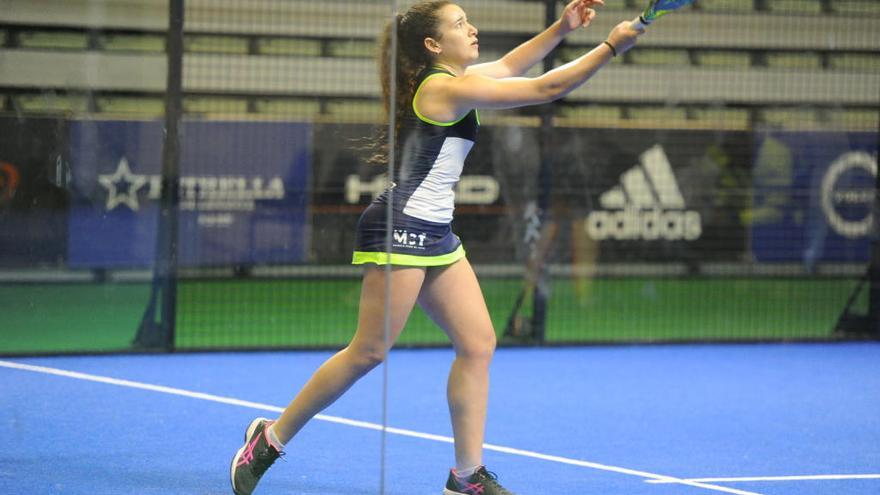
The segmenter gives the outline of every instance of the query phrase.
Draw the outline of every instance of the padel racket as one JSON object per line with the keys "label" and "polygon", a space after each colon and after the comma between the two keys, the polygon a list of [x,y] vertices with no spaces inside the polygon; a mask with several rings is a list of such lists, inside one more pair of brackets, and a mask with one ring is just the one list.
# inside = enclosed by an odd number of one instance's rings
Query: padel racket
{"label": "padel racket", "polygon": [[695,0],[652,0],[637,20],[633,22],[632,27],[637,30],[643,30],[655,20],[660,17],[666,14],[685,6],[692,4]]}

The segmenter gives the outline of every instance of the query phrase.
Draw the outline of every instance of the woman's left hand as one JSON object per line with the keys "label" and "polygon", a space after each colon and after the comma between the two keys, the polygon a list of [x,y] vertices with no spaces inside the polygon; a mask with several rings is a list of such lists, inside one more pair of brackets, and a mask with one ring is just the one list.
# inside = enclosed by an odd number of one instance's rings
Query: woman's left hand
{"label": "woman's left hand", "polygon": [[573,0],[565,8],[561,16],[560,21],[561,26],[565,33],[571,32],[580,27],[587,28],[596,15],[596,11],[592,8],[598,5],[604,7],[604,0]]}

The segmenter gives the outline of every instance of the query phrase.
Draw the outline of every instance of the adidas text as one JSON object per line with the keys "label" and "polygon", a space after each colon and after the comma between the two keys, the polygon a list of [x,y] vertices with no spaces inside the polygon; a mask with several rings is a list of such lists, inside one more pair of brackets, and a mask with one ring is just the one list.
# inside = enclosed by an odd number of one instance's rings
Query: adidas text
{"label": "adidas text", "polygon": [[699,212],[687,209],[670,163],[662,147],[655,145],[640,155],[640,162],[621,175],[620,184],[600,195],[600,204],[603,209],[590,212],[584,226],[589,236],[596,240],[647,240],[692,241],[698,239],[702,233],[701,218]]}
{"label": "adidas text", "polygon": [[692,241],[698,239],[702,233],[700,214],[695,211],[685,211],[638,210],[631,208],[617,211],[599,211],[591,212],[587,218],[585,227],[591,238],[598,240],[685,240]]}

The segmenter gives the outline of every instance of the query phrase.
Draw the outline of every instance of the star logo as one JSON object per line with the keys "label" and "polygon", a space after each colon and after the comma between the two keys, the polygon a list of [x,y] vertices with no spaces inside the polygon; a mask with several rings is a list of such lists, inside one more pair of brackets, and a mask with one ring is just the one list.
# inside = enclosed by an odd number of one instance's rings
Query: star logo
{"label": "star logo", "polygon": [[111,210],[115,208],[120,204],[124,204],[134,211],[139,211],[139,205],[137,193],[148,181],[146,176],[142,175],[136,175],[132,173],[126,158],[122,156],[115,172],[109,175],[99,175],[99,183],[108,189],[108,197],[106,206],[107,210]]}

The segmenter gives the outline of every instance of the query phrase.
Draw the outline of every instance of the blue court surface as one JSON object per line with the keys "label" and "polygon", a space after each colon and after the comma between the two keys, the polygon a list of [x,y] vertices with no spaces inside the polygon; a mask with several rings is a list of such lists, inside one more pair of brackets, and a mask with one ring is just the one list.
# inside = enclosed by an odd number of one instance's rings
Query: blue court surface
{"label": "blue court surface", "polygon": [[[519,494],[686,495],[729,493],[745,495],[880,494],[880,343],[836,344],[707,345],[501,349],[494,360],[485,461],[504,485]],[[229,494],[229,460],[241,443],[244,429],[254,416],[274,417],[329,352],[252,353],[102,356],[0,359],[0,494]],[[393,350],[386,370],[380,367],[356,385],[289,444],[287,455],[268,472],[255,494],[378,494],[381,486],[383,374],[388,375],[388,425],[384,461],[385,494],[439,495],[453,457],[445,393],[446,374],[453,355],[451,350]]]}

